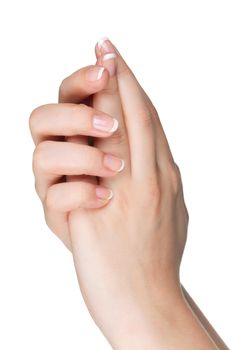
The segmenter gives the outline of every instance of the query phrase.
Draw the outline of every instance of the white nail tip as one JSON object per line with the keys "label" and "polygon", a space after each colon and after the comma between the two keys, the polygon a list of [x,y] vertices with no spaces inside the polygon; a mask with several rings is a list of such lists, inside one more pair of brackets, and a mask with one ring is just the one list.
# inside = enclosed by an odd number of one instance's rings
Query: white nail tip
{"label": "white nail tip", "polygon": [[101,79],[102,76],[105,68],[103,67],[102,66],[99,70],[97,77],[97,80]]}
{"label": "white nail tip", "polygon": [[125,165],[125,164],[124,160],[121,159],[122,166],[121,164],[121,166],[118,170],[118,172],[122,171],[124,169]]}
{"label": "white nail tip", "polygon": [[117,130],[119,125],[119,124],[118,120],[114,118],[114,123],[112,127],[109,131],[109,132],[113,132]]}
{"label": "white nail tip", "polygon": [[110,200],[113,196],[113,192],[114,191],[110,190],[110,193],[107,199],[108,200]]}
{"label": "white nail tip", "polygon": [[108,53],[103,56],[103,61],[105,61],[111,59],[115,59],[117,57],[115,53]]}
{"label": "white nail tip", "polygon": [[107,40],[110,40],[106,37],[102,37],[98,42],[97,45],[99,49],[102,47],[103,43]]}

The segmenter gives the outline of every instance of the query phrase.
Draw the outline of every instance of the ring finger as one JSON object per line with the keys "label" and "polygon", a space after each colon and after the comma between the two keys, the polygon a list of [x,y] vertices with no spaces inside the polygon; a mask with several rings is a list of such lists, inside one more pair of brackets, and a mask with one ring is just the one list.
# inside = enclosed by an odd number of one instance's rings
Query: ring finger
{"label": "ring finger", "polygon": [[37,192],[42,201],[46,198],[48,187],[60,181],[64,175],[86,175],[104,177],[108,177],[113,176],[122,170],[124,165],[123,160],[112,155],[103,152],[95,147],[68,142],[44,141],[37,145],[33,157],[33,169],[35,176],[35,183]]}

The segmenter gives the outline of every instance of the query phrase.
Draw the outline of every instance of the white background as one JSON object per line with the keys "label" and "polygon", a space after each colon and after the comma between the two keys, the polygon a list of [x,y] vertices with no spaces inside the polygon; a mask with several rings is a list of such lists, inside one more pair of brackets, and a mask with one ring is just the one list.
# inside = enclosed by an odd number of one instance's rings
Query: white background
{"label": "white background", "polygon": [[182,282],[227,344],[232,348],[232,298],[231,270],[232,262],[232,225],[231,221],[232,203],[232,136],[232,105],[231,101],[232,83],[232,40],[231,1],[185,1],[105,1],[101,0],[95,1],[16,1],[4,0],[0,6],[0,54],[1,174],[0,294],[0,348],[6,350],[69,349],[110,349],[109,345],[93,322],[88,313],[78,288],[71,255],[45,225],[42,208],[34,190],[34,182],[31,169],[31,158],[34,147],[29,133],[28,120],[31,111],[40,104],[57,102],[58,86],[63,78],[81,67],[95,62],[94,45],[99,38],[106,35],[113,41],[132,69],[157,108],[175,159],[181,169],[186,201],[190,216],[188,241],[182,265]]}

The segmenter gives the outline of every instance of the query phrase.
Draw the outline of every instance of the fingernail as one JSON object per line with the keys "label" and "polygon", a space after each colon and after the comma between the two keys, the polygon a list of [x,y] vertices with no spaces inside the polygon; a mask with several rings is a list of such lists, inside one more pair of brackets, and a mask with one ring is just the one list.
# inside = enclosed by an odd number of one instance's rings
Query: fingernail
{"label": "fingernail", "polygon": [[109,38],[107,37],[103,37],[99,39],[97,44],[100,51],[100,49],[106,44],[103,44],[107,41],[109,41]]}
{"label": "fingernail", "polygon": [[115,59],[116,58],[116,54],[114,53],[108,53],[104,55],[103,58],[103,62],[111,59]]}
{"label": "fingernail", "polygon": [[102,67],[96,66],[91,68],[87,71],[86,75],[86,79],[90,81],[95,81],[101,79],[102,76],[105,69],[105,67]]}
{"label": "fingernail", "polygon": [[102,187],[98,186],[97,188],[96,186],[96,195],[99,199],[110,200],[113,196],[113,191],[110,189],[109,189]]}
{"label": "fingernail", "polygon": [[95,115],[97,116],[93,116],[93,127],[98,130],[110,132],[113,132],[117,130],[119,124],[117,119],[107,116],[99,116]]}
{"label": "fingernail", "polygon": [[104,161],[103,159],[104,166],[110,169],[111,170],[118,172],[122,171],[125,166],[125,164],[124,160],[118,158],[114,156],[107,154],[105,155],[104,156]]}
{"label": "fingernail", "polygon": [[105,37],[104,37],[100,39],[97,44],[98,48],[101,52],[102,53],[110,53],[108,52],[112,53],[115,52],[115,49],[109,38]]}
{"label": "fingernail", "polygon": [[116,63],[115,59],[117,56],[116,51],[113,45],[110,40],[106,37],[102,37],[98,42],[98,48],[101,54],[102,60],[102,65],[109,71],[110,75],[111,76],[113,76],[115,74],[116,70]]}
{"label": "fingernail", "polygon": [[117,57],[115,53],[106,53],[108,54],[104,54],[102,58],[102,63],[104,66],[109,72],[110,76],[113,76],[115,74],[116,70],[116,65],[115,58]]}

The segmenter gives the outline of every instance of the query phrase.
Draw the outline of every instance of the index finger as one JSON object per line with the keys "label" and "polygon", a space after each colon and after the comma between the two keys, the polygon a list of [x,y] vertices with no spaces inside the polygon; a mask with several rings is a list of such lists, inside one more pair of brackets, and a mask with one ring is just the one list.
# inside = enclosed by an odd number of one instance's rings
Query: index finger
{"label": "index finger", "polygon": [[91,95],[103,89],[103,87],[107,84],[109,77],[109,73],[104,67],[100,66],[91,65],[80,69],[76,71],[62,81],[59,90],[59,102],[63,103],[67,102],[72,103],[79,103],[86,98]]}

